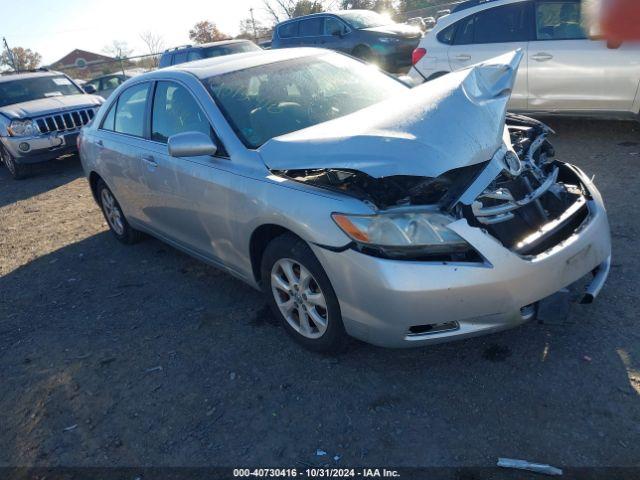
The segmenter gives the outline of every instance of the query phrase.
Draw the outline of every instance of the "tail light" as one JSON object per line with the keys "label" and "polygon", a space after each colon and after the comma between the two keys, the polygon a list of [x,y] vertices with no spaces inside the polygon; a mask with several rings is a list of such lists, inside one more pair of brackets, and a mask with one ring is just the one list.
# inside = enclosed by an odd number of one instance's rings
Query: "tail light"
{"label": "tail light", "polygon": [[414,49],[412,53],[412,64],[415,65],[425,56],[427,52],[426,49],[420,47],[415,49]]}

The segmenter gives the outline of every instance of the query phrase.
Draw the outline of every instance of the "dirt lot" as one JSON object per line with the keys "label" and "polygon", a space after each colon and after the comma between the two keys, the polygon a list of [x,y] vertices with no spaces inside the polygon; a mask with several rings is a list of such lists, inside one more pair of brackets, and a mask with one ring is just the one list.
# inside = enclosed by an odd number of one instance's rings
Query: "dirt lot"
{"label": "dirt lot", "polygon": [[[167,465],[198,466],[295,465],[316,464],[399,466],[461,466],[494,465],[498,455],[572,466],[638,465],[640,458],[640,275],[638,194],[640,185],[640,127],[631,123],[553,120],[558,156],[594,174],[608,206],[614,243],[614,265],[605,291],[593,306],[574,305],[567,323],[552,325],[533,322],[515,330],[476,339],[415,350],[385,350],[354,342],[349,353],[331,359],[299,349],[266,312],[261,295],[238,281],[151,238],[131,248],[113,240],[91,196],[76,157],[42,168],[38,176],[15,183],[2,168],[0,177],[0,465]],[[316,457],[317,448],[329,455]]]}

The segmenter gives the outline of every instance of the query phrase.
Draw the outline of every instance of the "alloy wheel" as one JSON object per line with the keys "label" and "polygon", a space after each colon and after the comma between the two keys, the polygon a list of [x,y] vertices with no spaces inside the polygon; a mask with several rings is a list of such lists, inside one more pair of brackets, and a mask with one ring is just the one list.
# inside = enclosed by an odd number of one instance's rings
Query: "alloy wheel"
{"label": "alloy wheel", "polygon": [[116,202],[115,199],[111,193],[107,188],[103,188],[101,192],[101,201],[105,216],[110,226],[118,236],[124,234],[124,224],[121,211]]}
{"label": "alloy wheel", "polygon": [[326,332],[329,319],[325,295],[313,275],[298,261],[286,258],[276,261],[271,270],[271,290],[280,311],[289,325],[297,332],[306,338],[315,339],[320,337]]}

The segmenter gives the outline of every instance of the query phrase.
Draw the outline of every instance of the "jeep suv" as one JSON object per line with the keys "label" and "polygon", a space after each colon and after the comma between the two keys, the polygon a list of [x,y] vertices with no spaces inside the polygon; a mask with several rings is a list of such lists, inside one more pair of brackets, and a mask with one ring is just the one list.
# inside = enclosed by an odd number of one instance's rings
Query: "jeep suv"
{"label": "jeep suv", "polygon": [[259,46],[248,40],[229,40],[197,45],[188,45],[166,50],[161,56],[158,68],[162,68],[187,62],[208,58],[246,52],[261,50]]}
{"label": "jeep suv", "polygon": [[59,72],[47,71],[0,75],[0,158],[15,179],[20,179],[27,175],[30,166],[35,163],[51,160],[77,151],[76,138],[81,128],[91,120],[104,100],[98,96],[87,94],[67,76]]}

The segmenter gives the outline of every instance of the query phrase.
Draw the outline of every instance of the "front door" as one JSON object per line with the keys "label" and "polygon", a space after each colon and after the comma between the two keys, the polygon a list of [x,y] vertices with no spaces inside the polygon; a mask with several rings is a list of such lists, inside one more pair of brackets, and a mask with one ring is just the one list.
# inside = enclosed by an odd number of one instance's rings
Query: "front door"
{"label": "front door", "polygon": [[[214,260],[226,260],[221,257],[227,243],[229,229],[228,214],[232,209],[231,186],[236,177],[228,171],[230,161],[199,104],[184,85],[167,81],[158,81],[155,88],[150,130],[150,140],[144,159],[144,174],[149,194],[146,202],[145,213],[153,230],[163,237],[174,241],[191,250]],[[168,154],[167,140],[175,134],[194,131],[205,133],[215,139],[219,149],[217,156],[204,156],[177,158]]]}
{"label": "front door", "polygon": [[609,49],[605,40],[589,40],[582,28],[581,6],[578,0],[559,0],[555,1],[535,2],[535,39],[530,43],[528,51],[529,97],[529,109],[549,111],[631,111],[640,78],[640,47],[630,43]]}

